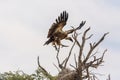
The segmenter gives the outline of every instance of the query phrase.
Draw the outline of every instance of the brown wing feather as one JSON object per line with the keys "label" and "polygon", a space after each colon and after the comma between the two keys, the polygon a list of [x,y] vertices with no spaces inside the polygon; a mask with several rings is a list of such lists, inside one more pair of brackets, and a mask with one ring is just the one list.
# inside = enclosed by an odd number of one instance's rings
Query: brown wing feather
{"label": "brown wing feather", "polygon": [[55,23],[53,23],[50,29],[49,29],[47,38],[51,37],[51,35],[52,37],[55,31],[56,33],[56,30],[60,29],[58,30],[63,30],[61,29],[65,26],[68,19],[68,13],[66,11],[62,11],[64,12],[60,14],[61,15],[57,17],[59,18],[57,18]]}

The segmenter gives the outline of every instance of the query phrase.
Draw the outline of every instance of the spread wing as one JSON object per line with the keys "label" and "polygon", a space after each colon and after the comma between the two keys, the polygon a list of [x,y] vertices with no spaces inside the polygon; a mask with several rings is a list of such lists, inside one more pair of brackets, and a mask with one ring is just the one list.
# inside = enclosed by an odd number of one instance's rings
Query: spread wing
{"label": "spread wing", "polygon": [[56,32],[58,30],[63,30],[61,29],[65,26],[68,19],[68,13],[65,11],[64,11],[60,14],[61,15],[57,17],[59,18],[57,18],[55,23],[53,23],[50,29],[49,29],[47,38],[51,37],[52,35],[53,37],[54,32]]}

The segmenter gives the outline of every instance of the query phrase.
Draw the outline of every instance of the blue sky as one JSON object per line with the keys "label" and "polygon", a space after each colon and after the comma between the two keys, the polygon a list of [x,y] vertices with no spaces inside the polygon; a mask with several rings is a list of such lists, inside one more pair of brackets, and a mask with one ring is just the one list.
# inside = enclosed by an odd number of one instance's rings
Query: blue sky
{"label": "blue sky", "polygon": [[[60,13],[64,10],[66,10],[69,14],[69,18],[68,23],[65,29],[67,29],[72,28],[69,26],[78,26],[79,24],[82,20],[86,20],[87,22],[83,30],[88,27],[90,26],[92,30],[88,33],[93,33],[94,35],[93,39],[91,40],[96,40],[106,32],[110,32],[110,34],[106,37],[105,41],[99,47],[103,49],[106,48],[108,49],[108,53],[105,58],[105,66],[101,69],[100,69],[102,73],[108,74],[110,73],[113,80],[116,80],[120,78],[118,74],[119,72],[120,63],[119,62],[118,63],[120,54],[119,55],[120,49],[120,36],[119,38],[120,30],[120,1],[118,0],[49,0],[51,1],[45,0],[0,0],[0,55],[1,53],[0,59],[0,63],[1,67],[0,68],[0,72],[3,72],[11,70],[14,71],[20,69],[26,72],[27,73],[33,73],[37,66],[36,60],[37,56],[40,56],[41,65],[42,65],[49,71],[54,74],[58,73],[56,69],[53,65],[53,63],[57,63],[55,61],[55,51],[51,45],[47,46],[43,46],[43,44],[46,40],[47,32],[51,25]],[[61,56],[64,57],[64,55]]]}

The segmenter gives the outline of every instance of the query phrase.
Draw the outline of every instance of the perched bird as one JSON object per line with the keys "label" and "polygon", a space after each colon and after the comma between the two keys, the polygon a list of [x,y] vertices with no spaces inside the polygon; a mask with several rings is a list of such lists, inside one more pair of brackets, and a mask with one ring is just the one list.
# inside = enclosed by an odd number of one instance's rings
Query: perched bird
{"label": "perched bird", "polygon": [[72,29],[65,31],[62,30],[65,25],[66,25],[68,18],[68,13],[65,11],[63,11],[60,15],[59,17],[58,15],[58,19],[57,17],[55,24],[54,22],[48,32],[47,38],[49,38],[45,43],[44,45],[49,45],[47,44],[51,43],[55,46],[58,45],[56,46],[61,46],[66,47],[66,45],[61,44],[61,40],[65,39],[68,40],[73,41],[71,37],[68,37],[68,33],[69,34],[79,29],[81,29],[81,28],[85,23],[87,21],[82,21],[80,25],[78,25],[80,26],[74,29]]}

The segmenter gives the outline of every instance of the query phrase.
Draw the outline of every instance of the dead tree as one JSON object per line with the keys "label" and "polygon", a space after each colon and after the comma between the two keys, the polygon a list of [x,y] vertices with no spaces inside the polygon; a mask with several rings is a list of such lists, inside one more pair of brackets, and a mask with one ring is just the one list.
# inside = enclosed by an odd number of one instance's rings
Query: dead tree
{"label": "dead tree", "polygon": [[[91,72],[90,70],[93,68],[97,68],[104,62],[103,58],[104,60],[104,56],[107,50],[106,48],[102,53],[100,57],[97,57],[97,51],[94,51],[97,49],[95,48],[99,46],[99,45],[104,39],[108,33],[104,33],[103,35],[97,42],[89,43],[89,49],[86,56],[84,53],[86,43],[87,45],[86,41],[92,37],[92,33],[90,36],[87,36],[88,31],[89,33],[90,28],[89,28],[87,29],[83,32],[81,39],[81,42],[79,41],[80,39],[78,39],[79,34],[76,32],[74,32],[74,34],[72,36],[74,40],[73,44],[71,48],[67,57],[62,61],[60,61],[59,56],[61,48],[60,47],[57,51],[56,57],[58,64],[58,66],[55,65],[57,69],[58,67],[60,70],[57,76],[53,76],[49,73],[40,65],[39,60],[39,56],[38,59],[38,63],[39,69],[42,73],[48,80],[96,80],[97,78],[96,74]],[[75,65],[70,64],[69,66],[70,66],[74,69],[71,69],[67,67],[69,59],[70,59],[72,52],[75,46],[78,46],[79,50],[78,55],[77,57],[75,53],[74,55],[74,59]],[[107,80],[110,80],[110,76],[109,76]]]}

